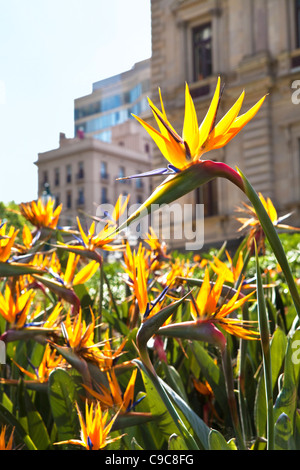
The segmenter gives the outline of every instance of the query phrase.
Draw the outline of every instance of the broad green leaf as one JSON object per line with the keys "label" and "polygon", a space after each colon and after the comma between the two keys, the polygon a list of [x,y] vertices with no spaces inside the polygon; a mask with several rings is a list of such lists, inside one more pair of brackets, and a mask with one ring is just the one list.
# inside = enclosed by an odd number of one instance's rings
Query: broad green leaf
{"label": "broad green leaf", "polygon": [[222,434],[216,430],[212,429],[210,432],[209,437],[209,446],[210,450],[223,450],[221,451],[228,450],[237,450],[236,446],[233,440],[227,442]]}
{"label": "broad green leaf", "polygon": [[300,450],[300,414],[298,409],[295,414],[295,425],[294,429],[295,429],[294,435],[295,447],[296,450]]}
{"label": "broad green leaf", "polygon": [[6,425],[10,426],[16,430],[14,432],[16,436],[18,441],[24,443],[27,449],[30,450],[38,450],[30,437],[19,422],[17,418],[7,409],[1,404],[0,405],[0,424],[2,425]]}
{"label": "broad green leaf", "polygon": [[130,333],[130,331],[128,327],[124,322],[124,321],[117,316],[116,312],[111,310],[107,310],[104,308],[102,308],[102,312],[103,320],[104,321],[114,329],[124,336]]}
{"label": "broad green leaf", "polygon": [[75,381],[64,369],[56,369],[49,375],[49,386],[48,390],[51,409],[52,413],[57,429],[59,441],[78,438],[79,432],[79,423],[75,403],[79,402],[79,398]]}
{"label": "broad green leaf", "polygon": [[275,402],[274,411],[275,419],[276,421],[283,412],[290,418],[292,428],[294,428],[295,416],[297,408],[297,392],[299,383],[300,365],[299,351],[300,347],[300,329],[297,329],[292,337],[289,338],[285,360],[284,371],[283,386]]}
{"label": "broad green leaf", "polygon": [[[278,377],[280,373],[285,357],[287,344],[287,339],[285,334],[281,328],[277,328],[274,333],[271,342],[271,346],[272,378],[272,384],[273,390],[277,383]],[[261,437],[266,436],[266,427],[267,413],[266,406],[265,385],[262,374],[261,372],[259,379],[257,389],[257,393],[255,403],[255,421],[258,434]]]}
{"label": "broad green leaf", "polygon": [[176,406],[180,411],[189,425],[189,430],[194,433],[201,445],[202,449],[208,449],[208,438],[210,429],[205,423],[188,405],[174,390],[161,380],[163,386],[169,395],[172,399]]}
{"label": "broad green leaf", "polygon": [[[144,426],[138,428],[138,434],[134,437],[139,438],[140,445],[145,449],[150,449],[154,450],[163,448],[165,442],[165,438],[161,432],[156,420],[160,418],[155,418],[155,420],[151,420],[147,422]],[[136,399],[139,400],[143,395],[144,397],[137,405],[135,408],[138,412],[150,413],[150,399],[146,393],[146,397],[144,392],[138,392]]]}
{"label": "broad green leaf", "polygon": [[135,437],[133,437],[131,443],[131,449],[134,450],[144,450],[137,441]]}
{"label": "broad green leaf", "polygon": [[185,388],[180,375],[176,369],[172,366],[167,364],[164,362],[162,362],[162,367],[164,372],[166,376],[166,381],[187,404],[188,400],[186,393]]}
{"label": "broad green leaf", "polygon": [[93,306],[93,300],[90,295],[85,285],[85,284],[74,285],[74,291],[78,298],[79,298],[82,310],[84,312],[87,310],[89,313],[89,308]]}
{"label": "broad green leaf", "polygon": [[226,392],[225,382],[223,372],[208,353],[206,349],[197,341],[192,341],[190,347],[200,367],[201,371],[211,387],[213,391],[215,397],[220,406],[224,411],[228,409],[228,402]]}
{"label": "broad green leaf", "polygon": [[174,451],[178,451],[189,450],[186,445],[182,437],[175,434],[174,434],[170,436],[168,444],[168,449]]}
{"label": "broad green leaf", "polygon": [[275,424],[275,450],[294,450],[293,433],[293,429],[291,423],[291,421],[288,416],[283,412],[279,417]]}
{"label": "broad green leaf", "polygon": [[155,386],[147,375],[144,370],[140,370],[142,375],[150,409],[152,416],[157,419],[157,425],[167,441],[172,434],[178,433],[178,429],[169,413],[158,392]]}
{"label": "broad green leaf", "polygon": [[[149,401],[150,410],[154,417],[158,417],[158,426],[168,441],[170,435],[180,432],[185,440],[187,445],[192,446],[188,448],[196,450],[198,447],[193,437],[190,433],[191,423],[183,414],[178,412],[178,407],[176,408],[170,399],[171,393],[173,390],[156,376],[153,375],[140,361],[136,360],[136,363],[140,369]],[[180,401],[184,403],[182,399],[174,392],[171,398],[177,397],[178,401],[177,406]]]}
{"label": "broad green leaf", "polygon": [[25,388],[24,393],[24,404],[26,408],[27,416],[28,430],[30,437],[38,450],[45,450],[49,449],[51,444],[49,436],[47,430],[46,426],[40,414],[36,409],[30,398],[29,395]]}

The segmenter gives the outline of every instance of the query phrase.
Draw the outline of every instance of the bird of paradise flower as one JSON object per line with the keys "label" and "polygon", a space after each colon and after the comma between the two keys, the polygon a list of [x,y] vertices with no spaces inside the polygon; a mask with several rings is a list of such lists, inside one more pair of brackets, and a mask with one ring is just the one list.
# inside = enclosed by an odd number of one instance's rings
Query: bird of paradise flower
{"label": "bird of paradise flower", "polygon": [[137,178],[158,175],[166,175],[167,177],[161,184],[156,187],[150,196],[117,230],[121,230],[133,221],[145,216],[151,210],[151,206],[171,203],[194,189],[216,177],[225,177],[244,191],[244,183],[239,173],[224,163],[201,159],[203,155],[212,150],[221,148],[228,144],[256,114],[265,100],[265,96],[261,99],[250,109],[246,113],[239,115],[244,99],[245,93],[243,92],[235,103],[220,121],[216,124],[217,114],[221,97],[221,81],[219,76],[211,104],[206,115],[199,127],[196,111],[187,83],[185,91],[185,113],[182,137],[178,134],[168,120],[160,93],[161,111],[149,100],[150,106],[159,129],[157,130],[137,116],[134,116],[142,125],[152,138],[168,162],[167,168],[161,168],[137,175],[132,175],[125,178]]}
{"label": "bird of paradise flower", "polygon": [[88,450],[99,450],[104,448],[110,443],[119,439],[123,436],[118,436],[114,438],[109,437],[112,427],[119,413],[116,413],[110,420],[108,409],[104,413],[101,408],[100,402],[97,402],[95,406],[92,402],[89,408],[88,401],[86,401],[85,408],[85,420],[77,402],[76,407],[79,419],[81,430],[81,439],[72,439],[65,441],[56,442],[55,445],[64,444],[70,444],[79,445]]}

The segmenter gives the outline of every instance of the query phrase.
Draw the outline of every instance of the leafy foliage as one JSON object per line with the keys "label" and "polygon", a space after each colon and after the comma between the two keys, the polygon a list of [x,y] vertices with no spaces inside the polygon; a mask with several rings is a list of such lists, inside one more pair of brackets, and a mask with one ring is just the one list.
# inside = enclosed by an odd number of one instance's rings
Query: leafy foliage
{"label": "leafy foliage", "polygon": [[[1,337],[0,424],[7,434],[6,442],[13,431],[13,448],[35,450],[74,449],[77,443],[92,449],[92,419],[85,406],[100,403],[102,415],[97,407],[97,419],[103,419],[104,440],[101,445],[109,449],[138,450],[184,450],[199,449],[216,450],[261,449],[300,450],[299,400],[300,342],[299,319],[284,275],[266,239],[263,251],[255,257],[246,237],[235,253],[227,253],[225,247],[198,255],[170,252],[165,244],[150,233],[143,244],[132,249],[124,237],[118,244],[119,261],[106,262],[106,247],[86,247],[82,253],[70,256],[74,245],[67,240],[80,238],[80,231],[54,227],[32,227],[29,221],[27,232],[23,230],[18,240],[9,245],[8,228],[13,225],[7,222],[0,248],[0,331]],[[298,287],[300,234],[280,234],[280,239]],[[217,273],[217,261],[223,263],[224,273],[236,267],[240,252],[243,262],[240,266],[244,276],[232,282]],[[203,295],[203,285],[207,287],[208,271],[212,288],[207,298]],[[200,298],[207,301],[206,307],[200,315],[196,307]],[[219,314],[232,304],[236,306],[223,319]],[[237,293],[245,301],[234,304]],[[255,296],[247,297],[249,290],[256,290]],[[213,302],[218,304],[211,313]],[[19,224],[20,219],[9,219]],[[1,252],[7,258],[1,261]],[[260,336],[253,334],[260,329]]]}

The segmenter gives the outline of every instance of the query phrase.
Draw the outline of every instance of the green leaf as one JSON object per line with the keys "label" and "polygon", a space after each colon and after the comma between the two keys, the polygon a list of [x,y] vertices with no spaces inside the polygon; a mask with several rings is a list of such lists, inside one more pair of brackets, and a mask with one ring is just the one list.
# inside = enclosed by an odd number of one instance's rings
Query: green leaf
{"label": "green leaf", "polygon": [[28,434],[24,429],[15,416],[7,409],[1,404],[0,405],[0,422],[2,425],[6,425],[10,426],[16,430],[14,432],[18,440],[25,444],[26,448],[29,450],[37,450],[37,448]]}
{"label": "green leaf", "polygon": [[284,413],[282,413],[276,422],[275,427],[275,450],[294,450],[293,434],[293,430],[292,426],[291,421],[288,416]]}
{"label": "green leaf", "polygon": [[46,426],[40,414],[36,409],[29,396],[28,392],[24,389],[24,403],[26,407],[27,413],[28,430],[30,437],[38,450],[48,450],[51,444],[49,436],[47,430]]}
{"label": "green leaf", "polygon": [[267,450],[274,450],[274,425],[273,402],[272,372],[271,354],[270,347],[270,336],[267,311],[266,310],[265,300],[258,257],[257,248],[256,250],[256,267],[257,289],[257,303],[259,327],[263,361],[263,367],[264,379],[266,394],[267,422]]}
{"label": "green leaf", "polygon": [[[271,352],[272,374],[272,390],[276,386],[278,378],[284,362],[286,352],[287,342],[287,338],[285,334],[281,328],[277,328],[274,333],[271,342],[271,346],[270,348]],[[266,432],[267,412],[266,407],[265,384],[263,378],[263,373],[261,372],[258,383],[255,404],[255,421],[258,434],[261,437],[266,436]]]}
{"label": "green leaf", "polygon": [[83,312],[88,311],[89,313],[89,308],[93,306],[93,300],[89,294],[88,289],[87,291],[86,285],[82,284],[81,284],[73,286],[74,290],[74,291],[78,298],[79,298],[81,306]]}
{"label": "green leaf", "polygon": [[118,227],[116,231],[119,232],[129,226],[134,220],[136,221],[145,216],[149,213],[159,209],[162,205],[171,203],[204,184],[218,177],[223,177],[234,183],[241,189],[243,189],[243,184],[240,175],[230,167],[222,162],[215,162],[208,160],[198,160],[198,162],[175,174],[166,178],[163,182],[156,187],[153,192],[148,198],[137,210],[133,212],[127,220]]}
{"label": "green leaf", "polygon": [[0,262],[0,277],[5,277],[18,276],[30,274],[42,274],[46,272],[41,269],[37,268],[30,265],[19,263],[10,263]]}
{"label": "green leaf", "polygon": [[210,450],[223,450],[221,451],[228,450],[237,450],[236,446],[233,440],[232,440],[227,443],[227,442],[221,433],[216,430],[211,429],[209,436],[209,446]]}
{"label": "green leaf", "polygon": [[289,336],[285,360],[283,384],[282,388],[275,402],[274,411],[275,421],[279,418],[282,413],[285,413],[290,419],[292,428],[294,428],[295,418],[297,410],[297,392],[299,384],[300,364],[299,354],[300,342],[300,329],[297,329],[291,338]]}
{"label": "green leaf", "polygon": [[77,438],[79,434],[79,422],[77,412],[74,404],[79,401],[79,398],[75,381],[64,369],[56,369],[49,375],[49,386],[48,390],[51,409],[58,433],[58,439],[61,441]]}
{"label": "green leaf", "polygon": [[[187,428],[190,427],[190,422],[184,419],[182,415],[177,411],[169,397],[170,393],[172,389],[161,381],[159,378],[146,368],[144,364],[138,360],[133,361],[137,364],[141,372],[149,402],[150,410],[153,416],[158,418],[158,426],[167,440],[171,434],[180,432],[190,449],[199,449],[193,437]],[[183,401],[176,393],[175,395],[179,400]]]}
{"label": "green leaf", "polygon": [[164,362],[162,362],[162,368],[166,376],[166,379],[168,383],[176,392],[186,403],[188,402],[188,398],[186,394],[185,388],[180,375],[176,369],[172,366],[167,364]]}
{"label": "green leaf", "polygon": [[168,449],[174,451],[178,451],[189,450],[186,445],[182,437],[175,434],[174,434],[170,436],[168,444]]}
{"label": "green leaf", "polygon": [[135,437],[133,437],[131,443],[131,449],[134,450],[144,450],[137,441]]}
{"label": "green leaf", "polygon": [[228,402],[226,392],[225,382],[223,373],[221,368],[217,365],[204,347],[197,341],[190,342],[190,347],[200,367],[201,371],[211,387],[213,391],[215,397],[220,406],[224,411],[228,410]]}
{"label": "green leaf", "polygon": [[156,420],[157,418],[157,425],[164,436],[167,441],[171,435],[178,432],[177,426],[175,424],[159,394],[155,386],[150,379],[145,371],[142,368],[141,372],[146,392],[151,413]]}
{"label": "green leaf", "polygon": [[202,449],[208,449],[208,438],[210,429],[205,423],[188,405],[174,390],[161,380],[163,386],[185,419],[189,426],[189,431],[194,433],[198,440],[196,441],[200,443]]}

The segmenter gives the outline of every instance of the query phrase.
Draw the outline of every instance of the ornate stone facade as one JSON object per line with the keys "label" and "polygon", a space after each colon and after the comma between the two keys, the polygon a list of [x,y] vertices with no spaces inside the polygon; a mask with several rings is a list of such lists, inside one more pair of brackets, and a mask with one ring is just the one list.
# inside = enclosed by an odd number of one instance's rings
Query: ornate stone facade
{"label": "ornate stone facade", "polygon": [[[184,93],[185,81],[190,85],[200,124],[209,106],[218,76],[225,85],[219,113],[219,118],[227,111],[245,88],[246,94],[242,112],[248,109],[264,95],[268,94],[266,101],[257,115],[225,149],[211,152],[208,158],[223,161],[233,167],[238,166],[246,175],[256,190],[271,197],[280,214],[293,211],[293,216],[289,221],[299,225],[300,193],[299,185],[300,169],[300,93],[296,93],[300,86],[300,76],[299,1],[286,0],[151,0],[152,28],[151,97],[159,105],[158,90],[160,86],[168,118],[180,134],[182,129],[184,112]],[[180,202],[203,201],[207,207],[205,222],[205,243],[213,243],[236,238],[239,225],[235,220],[236,206],[241,204],[244,195],[225,180],[216,180],[212,186],[190,194]],[[154,149],[153,167],[162,167],[162,156]],[[146,119],[155,126],[149,112]],[[180,241],[174,241],[174,245],[180,246]]]}

